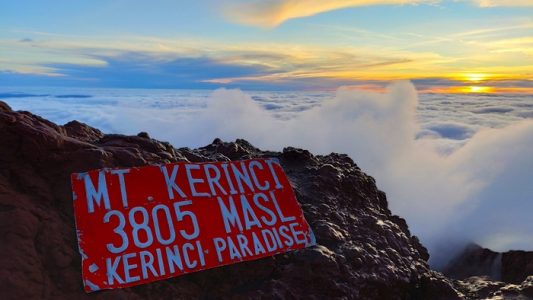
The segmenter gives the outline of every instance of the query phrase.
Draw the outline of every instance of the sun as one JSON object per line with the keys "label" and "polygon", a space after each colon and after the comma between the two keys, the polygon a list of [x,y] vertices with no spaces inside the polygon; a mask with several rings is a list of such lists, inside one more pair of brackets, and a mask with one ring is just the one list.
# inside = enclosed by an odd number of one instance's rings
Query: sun
{"label": "sun", "polygon": [[489,93],[493,92],[494,89],[492,87],[482,86],[470,86],[466,88],[466,92],[471,93]]}
{"label": "sun", "polygon": [[479,82],[487,79],[488,75],[487,74],[479,73],[469,73],[464,75],[466,80],[472,82]]}
{"label": "sun", "polygon": [[470,86],[462,86],[453,88],[449,91],[451,91],[455,93],[476,94],[486,94],[495,93],[496,91],[497,90],[493,87],[489,86],[481,86],[474,85]]}

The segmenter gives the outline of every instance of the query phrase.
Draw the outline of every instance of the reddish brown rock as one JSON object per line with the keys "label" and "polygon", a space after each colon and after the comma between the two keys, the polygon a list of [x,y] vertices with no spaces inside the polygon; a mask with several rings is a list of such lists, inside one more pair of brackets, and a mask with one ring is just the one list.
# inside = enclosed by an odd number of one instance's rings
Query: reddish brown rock
{"label": "reddish brown rock", "polygon": [[74,120],[64,125],[63,128],[65,129],[68,136],[83,141],[91,143],[97,141],[105,135],[99,130],[91,127],[83,123]]}

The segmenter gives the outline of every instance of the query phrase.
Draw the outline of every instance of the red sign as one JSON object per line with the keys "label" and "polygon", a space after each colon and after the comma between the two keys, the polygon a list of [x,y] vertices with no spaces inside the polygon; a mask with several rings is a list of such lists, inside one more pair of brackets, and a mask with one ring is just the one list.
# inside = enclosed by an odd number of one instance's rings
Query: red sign
{"label": "red sign", "polygon": [[251,160],[228,162],[181,163],[135,168],[95,170],[71,175],[79,251],[82,257],[82,276],[86,292],[132,286],[206,269],[264,257],[296,249],[307,247],[315,244],[314,236],[304,217],[287,178],[276,159],[256,159]]}

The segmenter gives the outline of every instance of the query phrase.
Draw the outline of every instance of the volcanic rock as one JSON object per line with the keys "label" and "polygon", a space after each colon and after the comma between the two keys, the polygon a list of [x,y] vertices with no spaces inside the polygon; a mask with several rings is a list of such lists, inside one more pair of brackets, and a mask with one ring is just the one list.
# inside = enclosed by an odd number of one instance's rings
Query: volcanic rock
{"label": "volcanic rock", "polygon": [[502,253],[496,252],[489,249],[483,248],[475,244],[471,244],[466,247],[463,252],[450,262],[443,272],[448,276],[455,279],[454,286],[468,299],[533,299],[533,252],[519,251],[510,251]]}
{"label": "volcanic rock", "polygon": [[475,276],[462,280],[454,281],[454,286],[464,295],[465,299],[495,299],[493,300],[507,299],[524,300],[533,299],[533,276],[529,276],[521,284],[512,284],[493,280],[486,276]]}
{"label": "volcanic rock", "polygon": [[465,279],[472,276],[480,276],[489,278],[493,280],[500,280],[507,283],[519,284],[526,280],[528,276],[533,275],[533,252],[529,251],[509,251],[502,253],[496,252],[489,249],[483,248],[475,244],[470,244],[454,259],[448,265],[442,272],[449,277],[456,279]]}
{"label": "volcanic rock", "polygon": [[524,281],[528,276],[533,275],[533,252],[529,251],[509,251],[502,254],[502,259],[501,276],[503,281],[511,283],[520,283]]}
{"label": "volcanic rock", "polygon": [[[363,172],[348,156],[334,153],[325,156],[312,154],[308,151],[289,147],[280,152],[264,152],[241,139],[230,143],[216,139],[212,144],[197,149],[181,148],[177,149],[168,143],[158,141],[143,132],[137,136],[105,134],[94,128],[76,121],[60,126],[28,112],[15,112],[0,100],[0,299],[142,299],[146,298],[163,299],[195,298],[202,299],[268,299],[272,298],[291,299],[459,299],[464,296],[454,288],[452,281],[428,267],[428,252],[410,232],[405,221],[400,217],[392,215],[387,205],[386,195],[376,187],[375,180]],[[223,161],[276,156],[287,174],[306,217],[317,238],[317,246],[254,261],[245,262],[130,288],[85,294],[82,287],[80,267],[81,263],[77,245],[69,177],[71,173],[106,167],[127,167],[183,161]],[[462,285],[457,285],[463,290],[468,290]]]}
{"label": "volcanic rock", "polygon": [[502,254],[482,247],[476,244],[470,244],[455,258],[453,259],[443,271],[443,273],[449,277],[456,279],[464,279],[475,276],[486,276],[491,279],[496,280],[501,280]]}

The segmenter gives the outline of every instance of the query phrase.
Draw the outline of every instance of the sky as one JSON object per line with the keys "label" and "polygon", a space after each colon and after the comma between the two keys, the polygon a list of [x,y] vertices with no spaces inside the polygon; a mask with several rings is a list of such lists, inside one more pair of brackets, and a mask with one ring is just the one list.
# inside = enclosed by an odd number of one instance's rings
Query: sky
{"label": "sky", "polygon": [[530,93],[533,89],[533,0],[332,0],[200,1],[140,1],[134,0],[54,1],[0,0],[0,86],[54,86],[209,89],[224,87],[248,90],[334,90],[340,86],[369,90],[382,90],[391,81],[402,79],[412,80],[419,91],[441,93]]}

